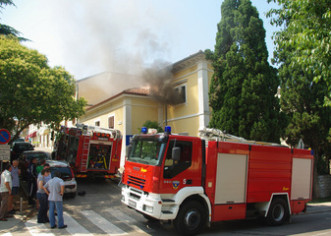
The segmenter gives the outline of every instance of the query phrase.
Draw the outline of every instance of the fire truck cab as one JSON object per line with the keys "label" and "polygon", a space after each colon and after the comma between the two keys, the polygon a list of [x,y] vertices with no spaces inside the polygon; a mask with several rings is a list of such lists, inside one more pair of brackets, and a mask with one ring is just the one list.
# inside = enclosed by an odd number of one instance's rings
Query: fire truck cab
{"label": "fire truck cab", "polygon": [[141,134],[133,137],[129,153],[125,163],[125,168],[122,180],[122,202],[141,213],[147,218],[152,218],[160,220],[172,221],[175,227],[181,234],[190,235],[197,234],[205,225],[213,222],[238,219],[243,219],[253,216],[262,216],[271,225],[278,225],[288,221],[291,215],[304,211],[307,203],[311,198],[313,162],[313,157],[309,150],[293,149],[273,144],[246,140],[232,136],[225,141],[219,137],[210,139],[195,137],[174,135],[169,132],[159,134]]}

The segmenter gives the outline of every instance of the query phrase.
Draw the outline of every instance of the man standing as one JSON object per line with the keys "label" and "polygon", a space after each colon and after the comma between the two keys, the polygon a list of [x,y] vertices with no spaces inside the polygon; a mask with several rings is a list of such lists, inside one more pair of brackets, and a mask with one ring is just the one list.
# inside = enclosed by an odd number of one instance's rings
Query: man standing
{"label": "man standing", "polygon": [[6,216],[8,208],[8,203],[9,195],[11,195],[12,181],[11,173],[10,172],[12,167],[11,167],[10,163],[6,163],[5,167],[3,168],[5,169],[1,175],[1,183],[0,187],[1,199],[0,218],[0,221],[7,221]]}
{"label": "man standing", "polygon": [[37,189],[37,174],[36,167],[37,159],[34,157],[31,161],[31,163],[29,164],[27,172],[28,172],[28,180],[29,200],[29,204],[34,206],[35,204],[36,195]]}
{"label": "man standing", "polygon": [[63,215],[63,202],[64,186],[64,182],[61,178],[60,180],[61,173],[57,171],[56,171],[53,178],[46,183],[43,187],[44,191],[48,194],[49,207],[49,215],[50,225],[52,229],[56,227],[54,209],[56,207],[58,219],[58,228],[61,229],[68,227],[64,224]]}
{"label": "man standing", "polygon": [[13,205],[13,201],[14,197],[18,195],[19,191],[20,184],[19,180],[20,170],[18,167],[19,161],[17,160],[13,160],[12,165],[11,171],[12,181],[12,189],[11,194],[9,197],[8,209],[8,213],[12,214],[16,213],[15,212]]}
{"label": "man standing", "polygon": [[49,220],[47,216],[48,206],[48,197],[43,188],[44,184],[45,184],[49,181],[46,181],[46,177],[47,179],[49,175],[50,177],[50,172],[49,168],[44,168],[38,176],[37,184],[38,182],[37,198],[39,201],[38,221],[36,222],[40,223],[44,223],[49,222]]}

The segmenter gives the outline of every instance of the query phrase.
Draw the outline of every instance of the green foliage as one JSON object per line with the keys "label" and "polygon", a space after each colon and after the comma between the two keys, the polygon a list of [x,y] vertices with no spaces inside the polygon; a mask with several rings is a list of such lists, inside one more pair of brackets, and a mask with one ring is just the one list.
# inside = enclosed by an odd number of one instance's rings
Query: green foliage
{"label": "green foliage", "polygon": [[284,30],[276,33],[275,36],[276,43],[275,62],[281,64],[286,58],[290,57],[291,61],[288,65],[289,68],[295,69],[299,68],[306,74],[312,76],[315,83],[324,80],[329,91],[325,94],[324,101],[325,105],[331,106],[331,36],[330,32],[331,20],[331,5],[330,0],[316,0],[312,1],[302,0],[273,0],[280,4],[282,8],[271,10],[268,14],[272,19],[272,23],[284,27]]}
{"label": "green foliage", "polygon": [[269,12],[269,16],[275,16],[272,20],[274,24],[282,25],[283,29],[275,34],[276,50],[274,56],[275,62],[279,64],[279,76],[281,83],[281,108],[287,116],[289,122],[285,134],[286,141],[293,146],[297,144],[300,138],[304,141],[305,145],[312,148],[315,153],[315,163],[318,171],[323,174],[323,161],[322,156],[331,156],[331,144],[330,140],[331,128],[331,106],[327,105],[330,100],[331,73],[330,66],[330,10],[331,4],[326,0],[320,0],[312,1],[298,0],[294,1],[286,0],[279,0],[278,3],[282,4],[280,9],[275,9]]}
{"label": "green foliage", "polygon": [[[0,23],[0,35],[13,36],[19,39],[19,41],[27,41],[29,40],[25,38],[20,36],[21,33],[12,27],[7,25],[5,25]],[[0,14],[2,9],[7,5],[11,5],[15,6],[15,5],[12,0],[0,0]]]}
{"label": "green foliage", "polygon": [[12,0],[0,0],[0,9],[5,8],[3,6],[7,5],[11,5],[15,6],[15,5]]}
{"label": "green foliage", "polygon": [[0,36],[0,127],[13,131],[18,136],[20,132],[31,124],[38,124],[42,122],[49,125],[54,129],[62,120],[69,120],[78,117],[84,113],[83,107],[87,103],[82,99],[76,101],[74,96],[75,94],[75,82],[71,75],[61,67],[50,68],[47,63],[47,58],[43,55],[34,50],[29,49],[21,45],[17,39],[13,37]]}
{"label": "green foliage", "polygon": [[226,0],[222,3],[221,10],[221,20],[219,24],[216,39],[215,51],[206,50],[206,57],[213,61],[214,73],[210,87],[209,93],[210,105],[213,109],[210,127],[221,129],[229,133],[249,139],[275,142],[279,142],[285,122],[284,116],[280,112],[279,100],[276,96],[277,90],[279,83],[277,76],[277,71],[268,64],[268,54],[265,42],[265,32],[262,21],[259,17],[258,13],[249,0]]}
{"label": "green foliage", "polygon": [[141,126],[143,127],[155,129],[157,129],[158,132],[163,132],[163,131],[162,127],[160,127],[157,121],[152,121],[148,120]]}

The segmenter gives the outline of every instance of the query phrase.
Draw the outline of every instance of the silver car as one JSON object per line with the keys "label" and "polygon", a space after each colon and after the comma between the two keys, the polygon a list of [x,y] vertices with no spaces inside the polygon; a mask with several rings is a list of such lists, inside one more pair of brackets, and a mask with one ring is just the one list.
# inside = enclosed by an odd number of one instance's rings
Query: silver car
{"label": "silver car", "polygon": [[50,166],[51,176],[53,177],[55,172],[58,171],[61,173],[61,179],[63,179],[65,186],[64,194],[68,196],[68,195],[74,198],[76,196],[77,190],[77,183],[74,176],[74,173],[71,167],[67,163],[63,161],[47,160],[46,163],[48,163]]}

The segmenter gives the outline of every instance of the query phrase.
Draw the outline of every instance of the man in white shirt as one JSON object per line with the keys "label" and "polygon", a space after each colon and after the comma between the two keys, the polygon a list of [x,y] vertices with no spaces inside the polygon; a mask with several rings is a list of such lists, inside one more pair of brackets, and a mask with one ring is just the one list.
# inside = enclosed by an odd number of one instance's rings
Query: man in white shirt
{"label": "man in white shirt", "polygon": [[1,175],[1,183],[0,187],[1,199],[0,218],[0,221],[7,221],[6,216],[8,209],[8,203],[9,197],[11,194],[12,185],[12,181],[11,172],[10,172],[12,168],[9,162],[7,163],[5,163],[4,170]]}
{"label": "man in white shirt", "polygon": [[56,227],[54,210],[56,206],[58,220],[58,228],[61,229],[68,227],[64,224],[63,213],[63,202],[64,186],[64,182],[63,180],[59,178],[62,174],[60,172],[56,171],[53,178],[46,183],[43,188],[46,193],[47,195],[48,193],[49,209],[49,215],[50,225],[52,229]]}

